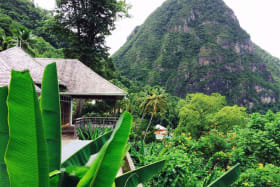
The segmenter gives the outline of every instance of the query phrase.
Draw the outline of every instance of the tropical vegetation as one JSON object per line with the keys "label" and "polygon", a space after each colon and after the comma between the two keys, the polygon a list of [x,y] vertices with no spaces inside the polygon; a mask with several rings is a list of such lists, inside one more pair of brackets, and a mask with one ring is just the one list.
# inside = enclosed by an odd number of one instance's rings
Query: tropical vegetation
{"label": "tropical vegetation", "polygon": [[[28,71],[18,72],[13,70],[9,87],[1,87],[0,91],[1,101],[1,117],[0,132],[4,135],[1,139],[1,173],[0,182],[1,186],[8,186],[15,187],[23,184],[30,187],[45,186],[80,186],[112,186],[113,184],[119,186],[135,186],[146,181],[163,167],[165,161],[160,161],[123,175],[116,178],[117,173],[123,163],[123,159],[129,149],[127,142],[129,138],[132,120],[132,116],[127,112],[122,115],[116,125],[114,130],[92,141],[62,162],[61,159],[61,128],[59,94],[58,82],[56,68],[56,64],[53,63],[46,66],[42,83],[42,94],[39,102],[33,81]],[[96,155],[89,167],[81,165],[85,163],[95,152]],[[80,160],[82,154],[85,160]],[[146,171],[143,175],[143,170]]]}
{"label": "tropical vegetation", "polygon": [[[229,170],[238,163],[240,163],[241,174],[238,180],[232,186],[279,186],[279,166],[280,144],[277,132],[279,131],[280,114],[269,111],[265,114],[255,113],[250,114],[246,113],[245,108],[236,106],[228,106],[224,101],[224,97],[218,94],[213,94],[210,96],[199,93],[188,95],[185,100],[178,102],[179,112],[179,121],[178,126],[174,129],[169,128],[169,133],[173,137],[160,140],[154,140],[144,143],[141,139],[137,140],[132,143],[131,152],[132,157],[137,166],[160,159],[166,159],[166,166],[161,174],[155,177],[145,185],[150,186],[203,186],[206,182],[210,183]],[[203,110],[205,105],[207,110]],[[187,120],[192,118],[196,120]],[[189,110],[183,109],[188,107]],[[211,108],[208,104],[211,103]]]}
{"label": "tropical vegetation", "polygon": [[[261,186],[276,187],[280,186],[280,135],[279,90],[280,72],[279,59],[273,57],[251,41],[249,35],[240,26],[233,12],[220,0],[168,0],[149,17],[143,25],[136,27],[124,46],[111,58],[104,40],[115,27],[116,18],[128,17],[129,5],[122,1],[114,0],[102,1],[80,0],[76,1],[58,0],[55,12],[35,7],[31,0],[16,0],[0,2],[0,52],[17,45],[34,57],[63,58],[76,58],[104,77],[127,92],[127,98],[116,103],[109,99],[104,101],[96,100],[95,105],[90,101],[85,101],[84,105],[79,106],[80,101],[74,102],[81,116],[99,116],[110,115],[113,106],[117,106],[119,114],[124,111],[114,129],[104,129],[86,124],[78,128],[79,139],[90,140],[85,146],[64,160],[61,159],[61,139],[59,93],[55,63],[46,67],[43,79],[41,96],[39,100],[28,71],[20,72],[12,71],[10,87],[0,87],[0,186],[20,186],[24,184],[31,187],[46,186],[115,186],[119,187],[136,185],[142,183],[146,186]],[[123,165],[123,160],[128,150],[137,169],[116,177],[117,172]],[[155,134],[157,124],[166,127],[163,140],[157,140]],[[92,163],[87,162],[93,158]]]}

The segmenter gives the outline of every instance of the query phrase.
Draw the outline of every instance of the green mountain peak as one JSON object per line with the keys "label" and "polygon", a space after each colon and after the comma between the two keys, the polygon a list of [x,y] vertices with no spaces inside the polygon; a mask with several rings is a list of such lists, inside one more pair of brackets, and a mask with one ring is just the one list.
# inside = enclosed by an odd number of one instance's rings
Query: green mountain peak
{"label": "green mountain peak", "polygon": [[279,96],[279,81],[280,69],[279,60],[272,57],[253,43],[250,38],[249,34],[244,31],[240,26],[238,20],[231,9],[221,0],[167,0],[165,3],[149,16],[143,25],[137,27],[128,38],[127,42],[114,54],[113,58],[115,63],[121,74],[132,80],[140,81],[144,84],[160,85],[166,88],[168,92],[180,97],[184,97],[188,93],[202,92],[208,94],[216,92],[226,96],[229,104],[239,104],[248,107],[251,111],[277,107]]}

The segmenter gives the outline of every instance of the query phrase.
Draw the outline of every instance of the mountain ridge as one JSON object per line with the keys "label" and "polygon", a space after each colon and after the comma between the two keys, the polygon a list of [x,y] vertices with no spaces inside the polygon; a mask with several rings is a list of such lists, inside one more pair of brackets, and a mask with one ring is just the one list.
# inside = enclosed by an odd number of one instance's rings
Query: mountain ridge
{"label": "mountain ridge", "polygon": [[238,20],[231,9],[221,0],[167,0],[155,11],[151,14],[141,26],[136,27],[126,42],[113,56],[114,61],[116,66],[122,74],[130,79],[153,85],[159,85],[165,87],[169,93],[183,98],[188,93],[202,92],[208,94],[218,92],[226,96],[229,104],[239,104],[247,107],[253,111],[268,108],[278,108],[279,92],[279,79],[280,67],[279,63],[272,63],[271,57],[251,41],[249,34],[241,28]]}

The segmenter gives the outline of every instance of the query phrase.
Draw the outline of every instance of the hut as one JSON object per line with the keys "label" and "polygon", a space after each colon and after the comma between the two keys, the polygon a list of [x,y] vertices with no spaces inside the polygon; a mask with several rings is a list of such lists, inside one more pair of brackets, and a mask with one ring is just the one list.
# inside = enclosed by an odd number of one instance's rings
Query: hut
{"label": "hut", "polygon": [[58,75],[60,91],[62,125],[67,124],[72,125],[72,102],[74,98],[91,99],[111,99],[116,100],[124,98],[126,94],[123,90],[114,85],[93,71],[77,59],[64,59],[42,58],[33,58],[20,48],[18,47],[14,47],[1,52],[0,53],[0,86],[8,85],[10,78],[10,73],[12,69],[21,71],[28,69],[36,86],[37,93],[40,94],[40,90],[42,79],[44,67],[49,63],[56,62],[57,66]]}

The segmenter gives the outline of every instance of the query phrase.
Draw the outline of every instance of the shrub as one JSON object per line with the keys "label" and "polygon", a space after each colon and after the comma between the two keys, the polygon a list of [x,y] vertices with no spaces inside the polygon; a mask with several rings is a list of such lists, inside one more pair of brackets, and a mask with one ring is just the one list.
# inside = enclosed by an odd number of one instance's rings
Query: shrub
{"label": "shrub", "polygon": [[[203,159],[198,158],[195,154],[188,154],[183,150],[176,147],[168,147],[165,153],[160,157],[166,159],[166,165],[161,174],[153,178],[147,185],[150,186],[194,186],[199,184],[203,176],[207,176],[207,172],[203,168]],[[158,155],[151,155],[145,158],[151,161],[157,159]]]}
{"label": "shrub", "polygon": [[276,187],[280,186],[280,168],[270,164],[263,166],[263,164],[261,163],[259,163],[256,169],[249,169],[241,174],[240,178],[233,184],[233,187],[247,186],[250,187],[257,186],[262,187],[260,186],[267,187]]}
{"label": "shrub", "polygon": [[200,151],[204,153],[205,157],[209,158],[210,157],[217,152],[221,151],[225,151],[226,149],[230,147],[230,145],[227,145],[227,141],[226,137],[223,133],[216,130],[211,130],[211,131],[207,133],[207,135],[201,137],[198,141],[197,147],[197,151]]}
{"label": "shrub", "polygon": [[250,129],[246,128],[248,129],[242,129],[239,134],[237,140],[237,147],[234,151],[233,149],[233,157],[234,161],[239,161],[242,165],[246,165],[247,167],[251,167],[256,163],[269,163],[273,164],[278,165],[280,164],[280,149],[278,144],[276,144],[272,138],[267,135],[269,134],[265,131],[262,131]]}

